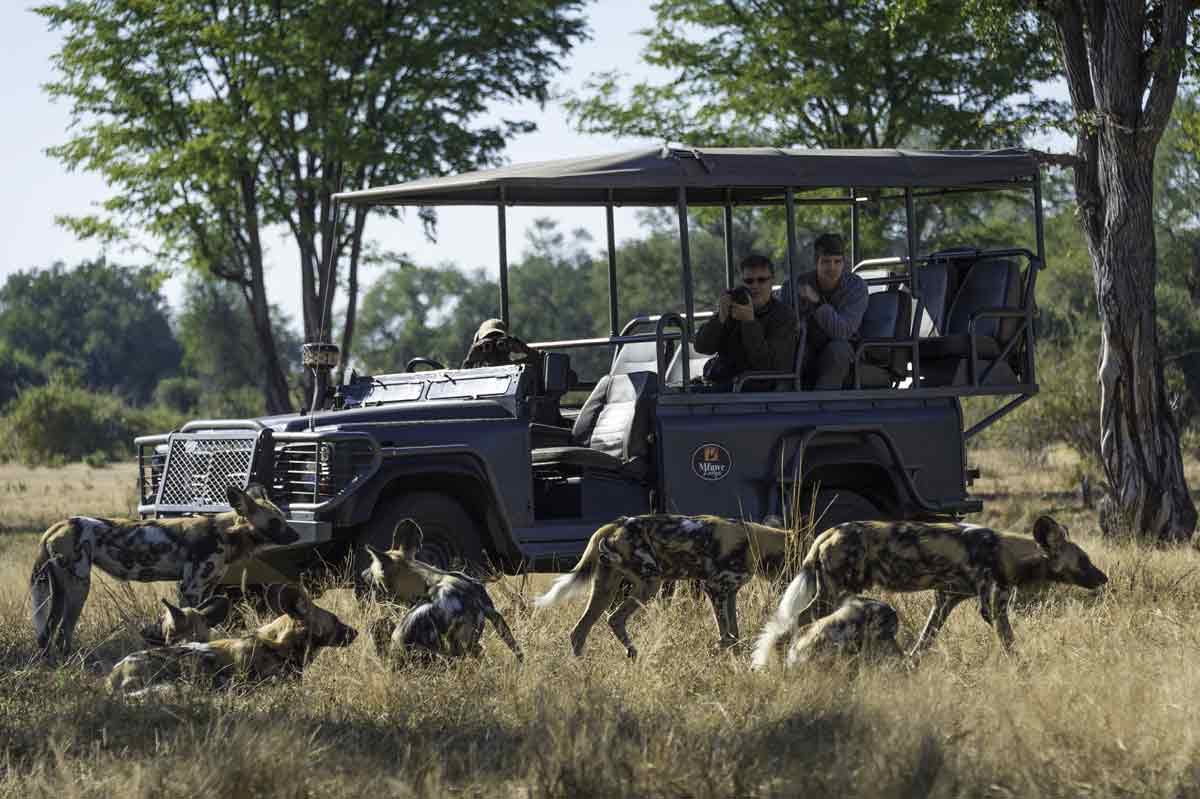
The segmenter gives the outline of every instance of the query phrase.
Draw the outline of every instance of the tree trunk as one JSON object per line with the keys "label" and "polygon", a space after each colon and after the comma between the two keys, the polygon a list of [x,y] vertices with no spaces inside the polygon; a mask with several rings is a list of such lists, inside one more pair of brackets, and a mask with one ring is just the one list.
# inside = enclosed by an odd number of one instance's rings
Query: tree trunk
{"label": "tree trunk", "polygon": [[1167,397],[1162,357],[1157,341],[1155,292],[1156,260],[1152,213],[1153,161],[1140,156],[1131,135],[1109,129],[1099,136],[1099,181],[1104,203],[1104,224],[1094,233],[1089,226],[1089,241],[1102,325],[1102,352],[1099,377],[1101,392],[1101,453],[1114,507],[1104,516],[1109,528],[1118,524],[1155,539],[1175,542],[1189,539],[1195,527],[1197,515],[1184,478],[1178,431]]}
{"label": "tree trunk", "polygon": [[[1108,533],[1123,528],[1150,539],[1174,542],[1190,539],[1198,518],[1184,479],[1178,429],[1168,401],[1156,327],[1156,255],[1153,222],[1153,166],[1156,147],[1173,107],[1183,61],[1177,56],[1186,40],[1189,6],[1181,0],[1165,0],[1160,15],[1148,15],[1142,0],[1097,0],[1084,4],[1073,1],[1041,4],[1054,18],[1078,129],[1074,177],[1076,197],[1089,245],[1102,328],[1102,346],[1099,376],[1101,395],[1101,454],[1110,494],[1101,513],[1101,525]],[[1143,49],[1147,39],[1155,44],[1149,52]]]}
{"label": "tree trunk", "polygon": [[352,237],[350,245],[349,262],[347,268],[347,306],[345,311],[340,349],[341,357],[335,381],[339,385],[343,382],[347,360],[350,356],[354,336],[357,304],[358,286],[357,273],[362,251],[362,243],[367,213],[365,207],[359,206],[355,208]]}

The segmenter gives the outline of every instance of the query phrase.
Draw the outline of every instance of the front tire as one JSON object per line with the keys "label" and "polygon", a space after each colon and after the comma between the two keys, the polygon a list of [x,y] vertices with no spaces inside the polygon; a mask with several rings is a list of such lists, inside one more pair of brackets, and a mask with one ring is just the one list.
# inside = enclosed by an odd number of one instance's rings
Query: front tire
{"label": "front tire", "polygon": [[423,542],[416,559],[441,569],[462,569],[476,574],[482,570],[483,552],[476,523],[457,500],[444,493],[436,491],[416,491],[397,496],[377,506],[355,548],[355,581],[371,561],[364,548],[366,543],[383,550],[391,549],[393,531],[397,523],[406,518],[413,518],[423,531]]}

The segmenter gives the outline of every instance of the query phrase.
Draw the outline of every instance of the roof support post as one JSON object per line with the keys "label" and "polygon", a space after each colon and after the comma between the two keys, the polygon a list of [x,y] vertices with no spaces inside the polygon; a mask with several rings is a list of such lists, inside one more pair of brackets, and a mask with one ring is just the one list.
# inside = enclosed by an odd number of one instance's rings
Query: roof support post
{"label": "roof support post", "polygon": [[[686,188],[680,185],[677,195],[677,208],[680,237],[680,249],[683,274],[683,297],[685,312],[685,318],[684,345],[690,350],[694,329],[694,307],[692,277],[692,267],[690,255],[689,227]],[[684,357],[688,356],[689,352],[685,350]]]}
{"label": "roof support post", "polygon": [[[904,191],[906,219],[908,266],[911,290],[914,296],[918,298],[918,308],[922,308],[919,280],[919,272],[915,260],[917,256],[917,235],[914,196],[912,187],[906,187]],[[917,318],[913,323],[912,373],[911,384],[912,388],[919,388],[921,379],[920,370],[920,341],[919,337],[922,319]]]}
{"label": "roof support post", "polygon": [[619,327],[618,289],[613,198],[613,190],[609,189],[607,194],[606,213],[606,225],[608,256],[608,277],[610,328],[610,334],[614,336],[619,332]]}
{"label": "roof support post", "polygon": [[731,189],[726,189],[724,209],[724,233],[726,276],[726,289],[733,288],[735,264],[734,259],[732,191]]}
{"label": "roof support post", "polygon": [[505,193],[505,189],[502,185],[499,189],[498,216],[499,265],[500,305],[501,318],[506,327],[510,327],[509,298],[507,244]]}
{"label": "roof support post", "polygon": [[795,196],[793,187],[786,187],[785,192],[786,224],[787,238],[787,264],[789,295],[789,300],[793,313],[798,317],[796,270],[797,255],[796,247],[795,210]]}
{"label": "roof support post", "polygon": [[850,229],[850,245],[851,249],[850,258],[851,269],[858,264],[860,257],[859,210],[856,196],[857,194],[855,187],[849,188],[849,195],[851,200]]}
{"label": "roof support post", "polygon": [[[1025,295],[1022,306],[1027,310],[1034,307],[1037,272],[1045,266],[1045,252],[1043,206],[1040,168],[1033,182],[1036,242],[1037,254],[1036,262],[1030,265]],[[1025,369],[1022,382],[1036,384],[1036,370],[1034,349],[1036,344],[1035,326],[1031,318],[1026,328]]]}

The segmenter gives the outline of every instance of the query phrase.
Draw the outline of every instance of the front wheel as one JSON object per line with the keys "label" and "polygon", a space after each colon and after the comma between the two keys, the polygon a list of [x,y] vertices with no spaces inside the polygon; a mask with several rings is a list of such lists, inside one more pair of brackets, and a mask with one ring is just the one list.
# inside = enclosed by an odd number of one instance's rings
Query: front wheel
{"label": "front wheel", "polygon": [[417,559],[441,569],[462,569],[474,574],[482,570],[483,552],[475,522],[458,501],[443,493],[435,491],[417,491],[398,496],[378,505],[355,548],[355,581],[371,561],[364,548],[366,543],[383,550],[392,549],[392,535],[397,522],[407,518],[413,518],[421,528],[423,535],[422,545],[417,554]]}

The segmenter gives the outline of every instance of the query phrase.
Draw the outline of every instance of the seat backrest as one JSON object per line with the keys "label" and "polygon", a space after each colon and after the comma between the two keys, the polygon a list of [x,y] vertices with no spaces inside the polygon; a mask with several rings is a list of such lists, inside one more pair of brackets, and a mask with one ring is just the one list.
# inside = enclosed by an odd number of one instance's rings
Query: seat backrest
{"label": "seat backrest", "polygon": [[667,368],[665,383],[672,386],[682,385],[683,379],[683,366],[682,361],[683,353],[686,352],[689,359],[689,378],[694,379],[703,375],[704,365],[714,356],[697,353],[688,342],[684,342],[683,346],[679,347],[674,354]]}
{"label": "seat backrest", "polygon": [[[1018,308],[1020,304],[1020,269],[1017,261],[1001,258],[986,258],[975,263],[967,274],[953,301],[948,314],[946,332],[950,334],[967,333],[972,314],[986,308]],[[996,338],[1001,344],[1006,343],[1005,333],[1010,338],[1018,324],[1015,319],[1011,324],[1002,325],[999,318],[983,318],[976,323],[975,334]]]}
{"label": "seat backrest", "polygon": [[948,318],[947,307],[955,296],[960,275],[966,264],[977,258],[980,250],[976,247],[965,246],[941,250],[931,254],[928,261],[920,266],[919,283],[920,296],[924,299],[924,308],[932,323],[932,329],[921,329],[920,335],[939,335],[948,332],[947,322]]}
{"label": "seat backrest", "polygon": [[657,359],[655,349],[655,342],[634,342],[621,345],[614,357],[610,372],[612,374],[628,374],[634,372],[657,372]]}
{"label": "seat backrest", "polygon": [[649,455],[648,438],[653,429],[655,400],[657,396],[658,376],[653,372],[642,371],[623,374],[607,375],[600,380],[581,409],[572,430],[572,443],[603,452],[625,462],[635,457]]}
{"label": "seat backrest", "polygon": [[[911,336],[911,323],[912,301],[909,292],[891,287],[887,290],[870,294],[867,307],[858,334],[863,338],[906,339]],[[912,352],[898,347],[888,351],[877,348],[864,353],[865,360],[885,366],[897,375],[903,372]]]}

